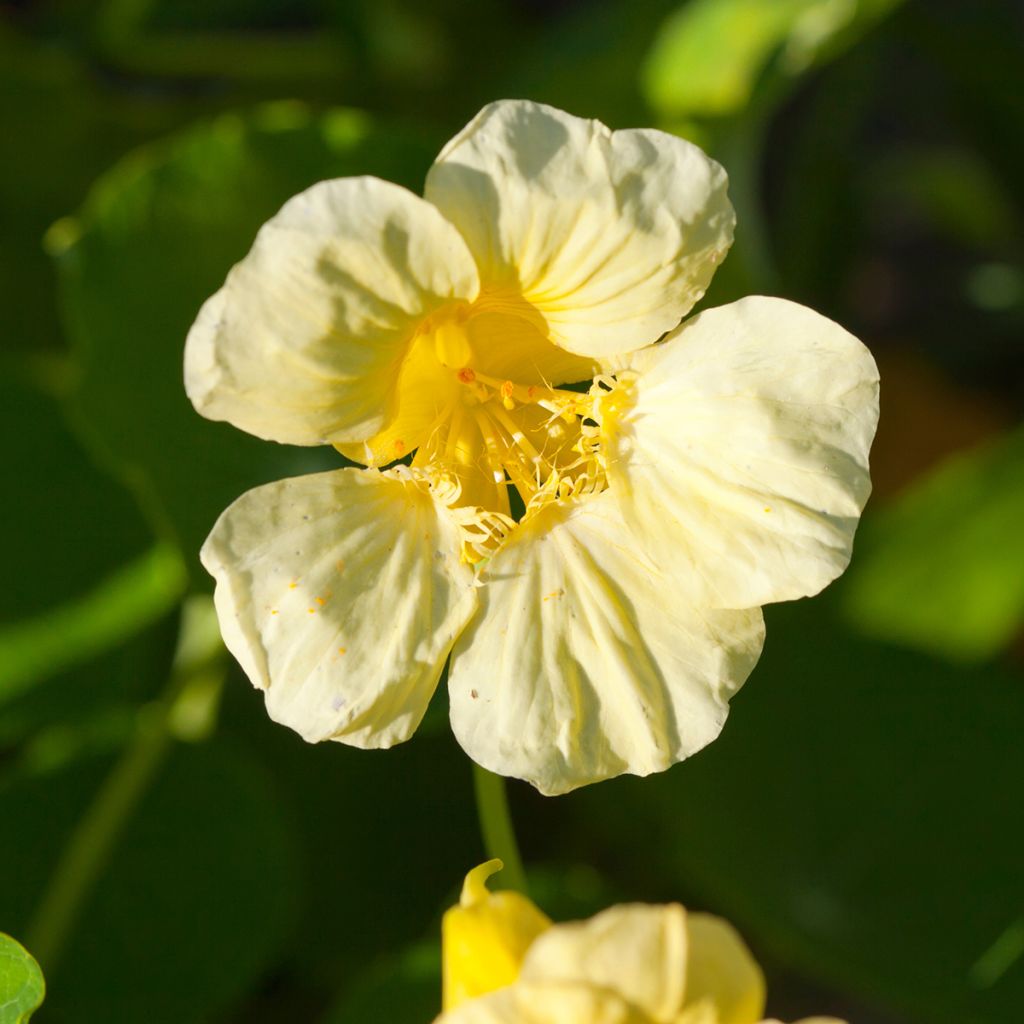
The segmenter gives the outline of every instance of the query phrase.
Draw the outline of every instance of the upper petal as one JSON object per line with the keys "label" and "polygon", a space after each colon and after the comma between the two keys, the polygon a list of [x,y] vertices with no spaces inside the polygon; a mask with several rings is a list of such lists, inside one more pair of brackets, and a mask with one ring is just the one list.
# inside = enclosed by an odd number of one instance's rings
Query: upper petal
{"label": "upper petal", "polygon": [[525,981],[576,982],[614,993],[658,1024],[673,1024],[683,1003],[687,943],[685,910],[679,905],[624,904],[613,907],[585,921],[554,926],[538,937],[528,951],[520,976]]}
{"label": "upper petal", "polygon": [[247,492],[222,514],[201,552],[202,563],[216,579],[215,601],[225,642],[256,687],[265,690],[268,714],[312,742],[334,739],[362,747],[387,747],[408,738],[422,719],[452,643],[471,617],[476,604],[471,572],[459,562],[460,534],[444,508],[417,482],[374,471],[342,470],[279,481]]}
{"label": "upper petal", "polygon": [[387,416],[396,373],[406,346],[421,319],[451,299],[472,300],[480,287],[475,267],[461,235],[430,204],[399,186],[368,177],[323,181],[289,200],[277,215],[262,227],[249,253],[229,274],[225,284],[203,307],[187,338],[185,358],[185,389],[199,412],[267,439],[296,444],[361,441],[379,431]]}
{"label": "upper petal", "polygon": [[728,700],[751,672],[763,643],[763,625],[759,611],[714,611],[694,607],[678,580],[641,555],[608,492],[581,503],[553,503],[523,521],[487,566],[480,616],[456,644],[449,679],[452,729],[472,759],[493,771],[527,780],[549,795],[626,772],[643,775],[662,770],[702,748],[717,736],[727,716]]}
{"label": "upper petal", "polygon": [[734,219],[724,170],[696,147],[680,138],[652,130],[611,131],[600,122],[578,118],[539,103],[503,100],[485,107],[444,149],[428,175],[425,194],[463,234],[476,260],[485,286],[517,289],[546,319],[552,340],[572,352],[601,357],[646,346],[677,324],[702,295],[731,242]]}
{"label": "upper petal", "polygon": [[635,355],[630,363],[637,374],[620,413],[614,413],[606,425],[609,482],[638,540],[691,586],[696,599],[718,607],[740,608],[815,594],[847,567],[858,518],[869,494],[868,453],[878,420],[878,373],[869,351],[843,328],[805,307],[778,298],[753,297],[702,313],[686,322],[662,344]]}

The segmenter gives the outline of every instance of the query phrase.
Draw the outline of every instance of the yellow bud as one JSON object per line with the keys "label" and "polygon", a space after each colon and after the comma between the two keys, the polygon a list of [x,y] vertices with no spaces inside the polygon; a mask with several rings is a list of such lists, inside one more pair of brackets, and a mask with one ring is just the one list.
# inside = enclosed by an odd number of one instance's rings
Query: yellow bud
{"label": "yellow bud", "polygon": [[466,876],[459,904],[445,912],[442,925],[443,965],[443,1008],[447,1011],[467,1001],[508,985],[516,980],[525,953],[536,938],[551,925],[551,921],[526,897],[514,891],[488,892],[485,880],[503,867],[502,861],[495,859],[474,868]]}

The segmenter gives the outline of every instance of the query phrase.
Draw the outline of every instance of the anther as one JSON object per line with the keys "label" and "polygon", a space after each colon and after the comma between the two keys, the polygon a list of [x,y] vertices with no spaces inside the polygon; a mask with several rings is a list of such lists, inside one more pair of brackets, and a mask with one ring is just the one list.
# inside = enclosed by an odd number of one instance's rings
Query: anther
{"label": "anther", "polygon": [[514,385],[512,381],[507,380],[502,383],[500,390],[503,405],[506,410],[511,411],[515,408],[515,403],[513,399]]}
{"label": "anther", "polygon": [[463,367],[457,372],[456,376],[459,381],[464,384],[472,384],[476,379],[476,375],[473,369],[469,367]]}

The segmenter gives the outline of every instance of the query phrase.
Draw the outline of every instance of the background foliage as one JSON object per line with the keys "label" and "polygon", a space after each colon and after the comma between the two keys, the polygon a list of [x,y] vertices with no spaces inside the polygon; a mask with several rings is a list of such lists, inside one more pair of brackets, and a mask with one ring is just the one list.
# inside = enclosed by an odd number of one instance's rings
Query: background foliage
{"label": "background foliage", "polygon": [[[448,734],[442,693],[414,741],[385,755],[305,743],[266,720],[260,700],[219,645],[195,552],[220,509],[249,485],[324,467],[323,455],[268,445],[194,415],[179,383],[182,341],[199,305],[287,196],[324,177],[370,172],[418,189],[434,152],[487,100],[510,95],[540,99],[618,127],[656,125],[696,140],[727,166],[740,219],[736,245],[706,301],[765,291],[802,301],[842,322],[871,345],[883,373],[883,418],[874,458],[876,486],[849,574],[821,598],[768,610],[769,645],[718,743],[652,781],[620,780],[552,801],[514,783],[512,802],[536,897],[555,918],[581,915],[617,899],[681,900],[731,916],[768,968],[773,1015],[830,1012],[866,1023],[1014,1024],[1024,1003],[1024,823],[1020,798],[1024,725],[1024,430],[1023,15],[999,0],[475,0],[219,0],[8,1],[0,5],[0,194],[5,582],[0,595],[0,926],[37,955],[49,982],[39,1021],[192,1024],[297,1020],[339,1024],[429,1021],[438,1003],[437,921],[466,868],[481,859],[468,764]],[[0,965],[0,987],[24,982]]]}

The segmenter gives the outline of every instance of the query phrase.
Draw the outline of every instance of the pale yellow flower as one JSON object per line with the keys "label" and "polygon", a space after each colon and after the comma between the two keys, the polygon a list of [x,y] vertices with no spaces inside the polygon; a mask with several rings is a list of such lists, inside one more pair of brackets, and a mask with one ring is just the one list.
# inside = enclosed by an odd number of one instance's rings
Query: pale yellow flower
{"label": "pale yellow flower", "polygon": [[[509,892],[488,893],[484,883],[502,865],[495,859],[467,874],[460,904],[446,912],[443,924],[443,1011],[435,1024],[779,1024],[764,1020],[765,988],[763,974],[740,937],[726,921],[713,915],[688,912],[680,905],[617,905],[583,922],[553,925],[524,896]],[[799,1024],[843,1024],[832,1018],[808,1018]]]}
{"label": "pale yellow flower", "polygon": [[[877,416],[876,367],[864,347],[835,323],[782,299],[750,298],[678,323],[700,297],[732,240],[733,218],[722,168],[681,138],[649,130],[615,131],[532,102],[488,105],[442,152],[427,177],[425,199],[371,177],[322,182],[288,202],[202,310],[187,340],[186,390],[199,411],[275,442],[332,446],[368,466],[287,480],[249,491],[226,511],[204,546],[225,641],[265,697],[269,714],[307,738],[382,748],[407,739],[421,720],[448,656],[451,726],[466,751],[483,766],[555,793],[618,774],[661,771],[716,738],[731,698],[753,668],[764,638],[759,604],[814,593],[843,570],[868,489],[867,455]],[[381,469],[409,454],[412,464]]]}

